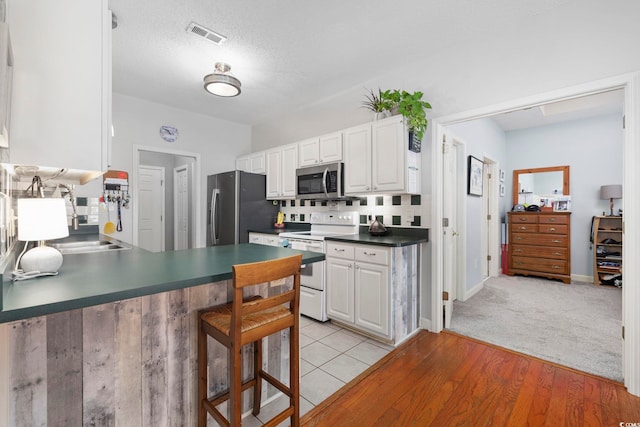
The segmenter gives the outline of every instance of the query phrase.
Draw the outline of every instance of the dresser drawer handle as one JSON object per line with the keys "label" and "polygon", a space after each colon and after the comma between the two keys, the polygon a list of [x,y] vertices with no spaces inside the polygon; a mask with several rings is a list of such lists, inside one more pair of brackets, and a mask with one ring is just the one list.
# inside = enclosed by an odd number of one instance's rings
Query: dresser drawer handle
{"label": "dresser drawer handle", "polygon": [[552,243],[561,243],[561,240],[553,239],[555,240],[551,240]]}
{"label": "dresser drawer handle", "polygon": [[562,267],[557,265],[553,265],[552,268],[555,269],[561,269]]}
{"label": "dresser drawer handle", "polygon": [[523,238],[521,237],[516,237],[515,240],[523,240]]}
{"label": "dresser drawer handle", "polygon": [[548,231],[556,231],[556,228],[552,227],[548,229],[550,230]]}
{"label": "dresser drawer handle", "polygon": [[521,221],[527,221],[527,218],[521,217],[518,219]]}
{"label": "dresser drawer handle", "polygon": [[527,230],[527,227],[526,226],[522,226],[518,229],[523,230]]}
{"label": "dresser drawer handle", "polygon": [[363,251],[364,256],[365,255],[374,256],[377,254],[374,252],[369,252]]}
{"label": "dresser drawer handle", "polygon": [[520,261],[516,262],[517,265],[524,265],[524,263]]}
{"label": "dresser drawer handle", "polygon": [[563,255],[561,254],[563,253],[556,252],[552,252],[552,255],[559,256]]}
{"label": "dresser drawer handle", "polygon": [[549,218],[550,223],[551,222],[555,222],[557,220],[554,218]]}
{"label": "dresser drawer handle", "polygon": [[516,249],[515,248],[514,253],[519,253],[524,251],[521,249]]}
{"label": "dresser drawer handle", "polygon": [[344,252],[346,250],[344,249],[338,248],[334,248],[334,251],[340,252]]}

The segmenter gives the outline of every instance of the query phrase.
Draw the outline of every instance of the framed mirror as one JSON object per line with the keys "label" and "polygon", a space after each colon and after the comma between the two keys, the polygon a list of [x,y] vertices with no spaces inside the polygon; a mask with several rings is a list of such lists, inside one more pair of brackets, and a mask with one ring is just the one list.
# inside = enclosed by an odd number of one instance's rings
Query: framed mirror
{"label": "framed mirror", "polygon": [[562,195],[570,195],[569,174],[569,165],[561,166],[513,170],[513,205],[520,203],[525,204],[532,204],[534,200],[541,198]]}

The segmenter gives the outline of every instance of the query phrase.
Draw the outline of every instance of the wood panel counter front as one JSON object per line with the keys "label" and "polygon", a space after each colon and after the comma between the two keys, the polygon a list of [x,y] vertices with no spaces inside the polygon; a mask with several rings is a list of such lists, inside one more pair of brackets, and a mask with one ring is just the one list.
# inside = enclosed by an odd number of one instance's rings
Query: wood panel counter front
{"label": "wood panel counter front", "polygon": [[571,282],[571,273],[570,212],[508,212],[509,240],[509,260],[508,275],[519,274],[537,276],[561,280],[567,284]]}
{"label": "wood panel counter front", "polygon": [[[19,315],[19,319],[0,324],[0,427],[63,426],[144,426],[195,425],[197,404],[196,343],[197,310],[226,302],[231,296],[231,265],[283,257],[302,252],[305,263],[322,261],[324,254],[244,244],[154,254],[135,249],[111,255],[121,260],[117,263],[106,254],[67,255],[59,276],[12,284],[14,293],[5,291],[4,319]],[[288,382],[288,371],[279,367],[288,365],[288,352],[280,353],[288,344],[288,333],[278,333],[264,341],[264,361],[270,373],[284,382]],[[210,343],[210,391],[214,393],[227,388],[227,353],[224,348]],[[266,284],[257,286],[256,294],[266,295],[275,289]],[[246,349],[244,360],[245,372],[250,371],[252,352]],[[121,265],[109,276],[93,276],[114,266]],[[33,290],[32,307],[28,306],[25,288]],[[277,392],[269,388],[263,399],[271,398]],[[251,405],[251,396],[246,396],[245,406]]]}

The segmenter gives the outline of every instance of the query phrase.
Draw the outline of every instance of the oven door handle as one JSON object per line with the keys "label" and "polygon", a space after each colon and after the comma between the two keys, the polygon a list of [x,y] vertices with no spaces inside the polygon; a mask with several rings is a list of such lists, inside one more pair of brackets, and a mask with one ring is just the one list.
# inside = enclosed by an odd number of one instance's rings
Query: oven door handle
{"label": "oven door handle", "polygon": [[323,188],[325,196],[328,198],[327,183],[327,178],[329,170],[328,166],[324,171],[323,174]]}

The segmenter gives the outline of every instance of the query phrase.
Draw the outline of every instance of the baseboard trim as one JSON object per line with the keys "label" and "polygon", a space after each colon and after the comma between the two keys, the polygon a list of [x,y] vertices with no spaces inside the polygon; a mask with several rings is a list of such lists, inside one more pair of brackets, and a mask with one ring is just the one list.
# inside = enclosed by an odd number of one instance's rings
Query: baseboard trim
{"label": "baseboard trim", "polygon": [[431,319],[420,317],[419,324],[420,328],[427,330],[432,332],[432,323]]}
{"label": "baseboard trim", "polygon": [[571,280],[574,281],[590,283],[592,283],[595,281],[594,280],[593,276],[581,275],[575,274],[571,274]]}
{"label": "baseboard trim", "polygon": [[467,300],[483,289],[484,285],[484,281],[482,281],[473,287],[473,288],[466,290],[461,301],[463,301],[463,302]]}

